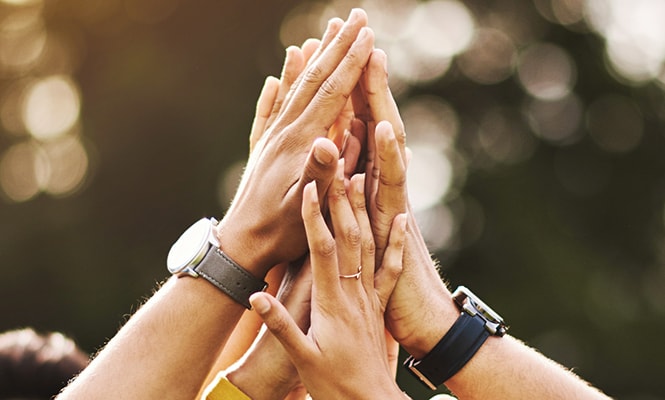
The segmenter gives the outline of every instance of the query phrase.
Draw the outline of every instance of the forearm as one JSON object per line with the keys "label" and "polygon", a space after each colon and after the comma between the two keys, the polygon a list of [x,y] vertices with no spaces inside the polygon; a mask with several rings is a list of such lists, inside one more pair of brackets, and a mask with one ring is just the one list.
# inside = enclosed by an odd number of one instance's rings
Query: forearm
{"label": "forearm", "polygon": [[446,386],[460,398],[466,400],[495,398],[518,399],[608,399],[608,397],[565,368],[511,336],[507,335],[501,338],[490,337],[471,360],[454,376],[446,382]]}
{"label": "forearm", "polygon": [[[513,337],[507,335],[503,337],[490,337],[469,362],[459,372],[446,382],[446,386],[460,398],[465,400],[495,398],[525,399],[607,399],[607,397],[571,372]],[[417,329],[409,336],[400,340],[403,347],[418,360],[424,357],[441,339],[460,315],[460,311],[454,303],[451,294],[440,279],[418,230],[415,220],[411,216],[404,257],[405,273],[407,268],[420,271],[420,283],[411,285],[408,281],[403,283],[421,291],[429,312]],[[409,274],[403,274],[398,285]]]}
{"label": "forearm", "polygon": [[68,386],[58,398],[62,400],[69,399],[192,399],[197,393],[206,375],[242,313],[244,308],[203,279],[196,279],[188,277],[178,279],[174,277],[169,280],[128,322],[72,384]]}

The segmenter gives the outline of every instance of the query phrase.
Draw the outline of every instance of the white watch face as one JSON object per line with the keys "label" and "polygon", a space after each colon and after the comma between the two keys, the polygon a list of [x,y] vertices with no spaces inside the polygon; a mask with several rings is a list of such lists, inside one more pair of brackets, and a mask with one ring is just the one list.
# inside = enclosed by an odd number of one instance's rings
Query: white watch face
{"label": "white watch face", "polygon": [[207,251],[210,245],[209,239],[213,225],[210,219],[204,218],[195,223],[187,229],[173,245],[170,250],[167,259],[167,267],[171,273],[177,273],[183,271],[186,267],[197,264],[203,257]]}

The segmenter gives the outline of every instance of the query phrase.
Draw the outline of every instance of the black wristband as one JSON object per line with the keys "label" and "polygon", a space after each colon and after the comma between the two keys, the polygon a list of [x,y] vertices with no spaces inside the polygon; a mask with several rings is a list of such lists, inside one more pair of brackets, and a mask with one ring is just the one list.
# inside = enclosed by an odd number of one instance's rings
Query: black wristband
{"label": "black wristband", "polygon": [[450,329],[430,352],[422,360],[416,360],[413,356],[409,356],[404,364],[411,373],[433,390],[457,373],[473,356],[491,334],[485,327],[486,321],[478,314],[472,316],[466,312],[462,311],[459,317]]}

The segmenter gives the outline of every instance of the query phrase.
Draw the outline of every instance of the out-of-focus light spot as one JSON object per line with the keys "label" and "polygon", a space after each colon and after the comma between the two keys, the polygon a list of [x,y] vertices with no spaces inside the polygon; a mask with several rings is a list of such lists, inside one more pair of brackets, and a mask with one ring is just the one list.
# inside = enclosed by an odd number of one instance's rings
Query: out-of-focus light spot
{"label": "out-of-focus light spot", "polygon": [[380,48],[384,48],[385,44],[392,43],[405,37],[408,28],[407,24],[404,24],[405,19],[415,10],[418,4],[417,0],[363,0],[361,7],[367,12],[371,26],[374,31],[377,45]]}
{"label": "out-of-focus light spot", "polygon": [[583,104],[575,94],[572,93],[567,96],[558,100],[549,101],[534,99],[527,103],[525,110],[530,126],[536,135],[545,140],[551,143],[558,144],[570,144],[580,139],[582,117],[584,112]]}
{"label": "out-of-focus light spot", "polygon": [[428,82],[436,79],[445,74],[450,66],[452,59],[445,57],[433,57],[415,52],[414,47],[405,46],[401,43],[389,46],[386,50],[390,57],[388,60],[389,65],[388,68],[392,75],[396,76],[408,83]]}
{"label": "out-of-focus light spot", "polygon": [[516,57],[516,49],[511,39],[505,34],[499,30],[488,28],[481,28],[477,30],[469,48],[456,60],[462,72],[470,79],[478,83],[485,84],[494,84],[502,81],[511,75],[513,71],[514,61]]}
{"label": "out-of-focus light spot", "polygon": [[585,4],[585,0],[535,0],[534,3],[539,13],[545,18],[551,22],[563,25],[570,25],[578,23],[584,18]]}
{"label": "out-of-focus light spot", "polygon": [[389,70],[408,82],[426,82],[434,80],[446,73],[453,57],[466,49],[471,41],[475,27],[475,23],[469,10],[461,3],[451,0],[436,0],[418,3],[411,13],[405,15],[407,28],[400,37],[386,44],[386,51],[390,54],[389,63]]}
{"label": "out-of-focus light spot", "polygon": [[665,15],[665,2],[661,0],[587,0],[587,8],[586,17],[590,25],[604,37],[606,41],[608,61],[612,69],[625,78],[634,82],[643,82],[657,77],[665,60],[665,25],[662,20]]}
{"label": "out-of-focus light spot", "polygon": [[160,22],[169,17],[178,7],[178,0],[125,0],[125,9],[129,18],[139,23],[152,24]]}
{"label": "out-of-focus light spot", "polygon": [[246,165],[246,161],[238,161],[230,166],[220,174],[217,186],[217,191],[218,203],[223,210],[225,210],[229,207],[238,187]]}
{"label": "out-of-focus light spot", "polygon": [[31,134],[37,139],[44,140],[59,136],[69,130],[78,119],[80,110],[80,101],[77,87],[69,78],[62,76],[52,76],[36,82],[28,89],[23,111],[23,116],[26,126]]}
{"label": "out-of-focus light spot", "polygon": [[0,187],[4,193],[11,201],[18,202],[26,201],[32,198],[39,193],[40,187],[46,180],[49,173],[48,168],[48,164],[43,153],[38,145],[29,141],[16,144],[9,148],[0,158]]}
{"label": "out-of-focus light spot", "polygon": [[284,19],[281,25],[279,37],[282,44],[285,47],[292,45],[300,46],[306,39],[313,37],[320,37],[327,21],[321,21],[321,15],[326,11],[326,4],[318,2],[305,2],[294,8]]}
{"label": "out-of-focus light spot", "polygon": [[563,187],[570,193],[579,196],[589,196],[599,193],[606,188],[610,181],[611,177],[611,165],[607,159],[602,154],[590,152],[586,149],[574,147],[570,147],[559,152],[554,159],[554,167],[555,175]]}
{"label": "out-of-focus light spot", "polygon": [[407,172],[407,177],[409,188],[409,198],[414,211],[419,211],[431,207],[440,201],[447,192],[452,182],[453,176],[452,166],[449,160],[444,153],[436,149],[423,144],[416,145],[408,145],[412,152],[412,157],[409,164]]}
{"label": "out-of-focus light spot", "polygon": [[478,129],[478,136],[480,144],[485,153],[494,161],[507,164],[515,164],[527,160],[533,153],[537,143],[533,137],[524,125],[519,115],[511,110],[503,108],[496,108],[489,111],[483,116]]}
{"label": "out-of-focus light spot", "polygon": [[11,5],[20,6],[25,6],[29,5],[42,4],[44,0],[0,0],[0,3],[3,3]]}
{"label": "out-of-focus light spot", "polygon": [[22,70],[35,63],[43,51],[46,42],[47,34],[40,20],[35,18],[35,14],[31,12],[14,12],[0,22],[0,70]]}
{"label": "out-of-focus light spot", "polygon": [[572,89],[576,80],[576,70],[575,65],[572,59],[565,50],[552,44],[537,44],[530,47],[521,55],[518,66],[518,71],[519,81],[527,92],[534,97],[546,100],[553,100],[560,99],[567,95]]}
{"label": "out-of-focus light spot", "polygon": [[588,108],[586,117],[587,127],[592,138],[598,146],[607,151],[619,153],[628,152],[638,146],[641,141],[643,133],[643,118],[640,111],[635,103],[630,99],[616,95],[609,95],[594,101]]}
{"label": "out-of-focus light spot", "polygon": [[73,135],[67,135],[44,144],[43,149],[49,164],[49,172],[48,179],[42,188],[46,192],[55,196],[62,196],[71,194],[77,191],[81,186],[88,172],[89,162],[87,153],[79,138]]}
{"label": "out-of-focus light spot", "polygon": [[459,127],[459,122],[456,113],[449,104],[437,97],[429,96],[422,96],[413,99],[402,107],[402,116],[406,127],[407,141],[408,146],[417,145],[422,145],[443,151],[452,148],[458,133]]}
{"label": "out-of-focus light spot", "polygon": [[449,208],[442,204],[437,204],[432,207],[415,212],[415,217],[419,228],[424,238],[429,251],[434,252],[447,248],[454,235],[456,227],[455,219]]}
{"label": "out-of-focus light spot", "polygon": [[420,3],[410,16],[408,23],[408,30],[409,42],[420,52],[434,57],[449,58],[465,50],[472,40],[475,26],[474,20],[469,10],[462,3],[452,0],[433,0]]}

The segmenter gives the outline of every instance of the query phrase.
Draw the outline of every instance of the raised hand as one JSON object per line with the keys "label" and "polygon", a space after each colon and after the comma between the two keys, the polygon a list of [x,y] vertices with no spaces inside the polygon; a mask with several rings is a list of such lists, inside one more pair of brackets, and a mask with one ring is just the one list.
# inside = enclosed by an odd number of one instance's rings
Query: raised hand
{"label": "raised hand", "polygon": [[280,341],[291,357],[305,386],[314,398],[328,399],[351,398],[406,398],[394,382],[386,356],[383,316],[385,307],[400,272],[406,218],[402,214],[394,220],[382,267],[374,272],[374,248],[370,224],[366,211],[362,177],[353,178],[347,193],[344,187],[343,160],[327,195],[333,232],[329,230],[323,217],[315,183],[308,184],[304,190],[302,210],[309,245],[313,279],[312,296],[311,326],[307,336],[302,332],[283,306],[269,294],[256,292],[251,299],[253,306],[262,317],[268,328]]}
{"label": "raised hand", "polygon": [[[217,232],[223,250],[237,262],[256,275],[262,276],[274,265],[303,256],[306,249],[305,233],[299,211],[304,185],[315,180],[320,193],[324,193],[333,177],[339,152],[335,144],[326,137],[330,128],[337,118],[358,81],[373,48],[373,33],[366,25],[366,14],[360,10],[353,10],[348,19],[332,39],[328,31],[324,36],[322,45],[327,39],[330,43],[317,54],[313,55],[298,79],[292,86],[272,123],[269,115],[264,124],[270,125],[255,144],[238,191]],[[336,27],[329,24],[329,30]]]}

